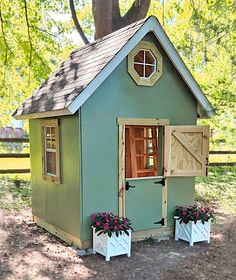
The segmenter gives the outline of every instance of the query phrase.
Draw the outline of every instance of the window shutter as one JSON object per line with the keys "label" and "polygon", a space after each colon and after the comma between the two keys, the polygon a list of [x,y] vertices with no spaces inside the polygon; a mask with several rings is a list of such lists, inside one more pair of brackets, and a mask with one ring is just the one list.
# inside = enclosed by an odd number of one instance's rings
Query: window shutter
{"label": "window shutter", "polygon": [[207,176],[208,166],[209,142],[209,126],[165,126],[164,163],[164,175],[168,177],[183,176]]}

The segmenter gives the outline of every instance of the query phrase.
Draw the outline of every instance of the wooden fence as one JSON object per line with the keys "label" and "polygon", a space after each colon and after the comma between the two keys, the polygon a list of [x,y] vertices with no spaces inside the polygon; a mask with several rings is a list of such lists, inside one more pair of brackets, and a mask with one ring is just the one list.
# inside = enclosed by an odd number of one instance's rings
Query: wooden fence
{"label": "wooden fence", "polygon": [[[3,158],[29,158],[31,154],[27,153],[3,153],[5,154],[0,154],[0,159]],[[26,173],[30,173],[30,169],[0,169],[0,174],[11,174]],[[0,138],[0,142],[15,143],[29,143],[29,138]],[[232,166],[236,167],[236,162],[213,162],[208,164],[210,165],[208,166]],[[236,151],[210,151],[209,153],[213,155],[222,155],[222,154],[226,155],[235,154],[236,156]]]}
{"label": "wooden fence", "polygon": [[[0,161],[1,159],[2,158],[29,158],[30,156],[30,154],[28,153],[1,153],[0,156]],[[11,143],[29,143],[29,138],[0,138],[0,142]],[[30,173],[30,169],[0,169],[0,174],[13,174],[26,173]]]}
{"label": "wooden fence", "polygon": [[[210,161],[209,166],[231,166],[236,167],[236,162],[211,162]],[[209,154],[216,155],[230,155],[235,154],[236,156],[236,151],[209,151]]]}

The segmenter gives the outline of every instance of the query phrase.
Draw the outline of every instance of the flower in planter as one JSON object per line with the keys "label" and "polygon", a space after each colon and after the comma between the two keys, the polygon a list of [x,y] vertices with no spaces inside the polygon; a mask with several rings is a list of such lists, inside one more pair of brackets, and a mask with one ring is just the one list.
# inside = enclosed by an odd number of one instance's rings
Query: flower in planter
{"label": "flower in planter", "polygon": [[129,235],[129,230],[133,230],[131,226],[131,221],[127,218],[121,217],[114,215],[111,211],[110,213],[102,212],[104,213],[96,212],[98,213],[93,213],[90,218],[92,222],[91,226],[95,228],[95,232],[99,232],[98,235],[104,234],[108,234],[109,237],[111,237],[113,232],[114,233],[115,233],[117,237],[123,233],[123,232],[128,235]]}
{"label": "flower in planter", "polygon": [[196,224],[199,219],[203,224],[211,219],[213,220],[215,219],[213,214],[214,212],[214,210],[212,208],[208,207],[204,207],[200,205],[195,204],[187,207],[181,206],[176,206],[176,208],[174,212],[174,216],[177,216],[180,221],[180,223],[190,223],[188,222],[192,221]]}

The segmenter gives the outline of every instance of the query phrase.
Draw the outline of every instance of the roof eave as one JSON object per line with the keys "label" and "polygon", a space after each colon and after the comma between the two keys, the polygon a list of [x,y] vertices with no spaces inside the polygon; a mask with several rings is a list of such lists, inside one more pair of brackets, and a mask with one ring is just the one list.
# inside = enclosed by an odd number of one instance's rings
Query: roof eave
{"label": "roof eave", "polygon": [[44,118],[55,117],[67,115],[72,115],[72,114],[67,108],[65,109],[57,110],[53,111],[41,112],[29,114],[15,115],[13,113],[14,118],[18,120],[35,119],[40,118]]}
{"label": "roof eave", "polygon": [[200,103],[198,103],[197,106],[197,113],[200,119],[205,119],[213,117],[215,114],[215,110],[211,107],[207,109],[209,110],[206,110],[202,107]]}

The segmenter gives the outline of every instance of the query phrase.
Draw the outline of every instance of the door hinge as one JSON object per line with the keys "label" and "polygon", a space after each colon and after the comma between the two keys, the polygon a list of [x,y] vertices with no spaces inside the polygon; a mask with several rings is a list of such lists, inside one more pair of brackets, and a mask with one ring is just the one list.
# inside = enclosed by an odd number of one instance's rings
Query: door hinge
{"label": "door hinge", "polygon": [[156,184],[162,184],[160,185],[165,186],[165,179],[163,178],[159,181],[153,183]]}
{"label": "door hinge", "polygon": [[160,221],[156,222],[153,223],[156,224],[161,224],[159,225],[164,226],[165,219],[163,217]]}

